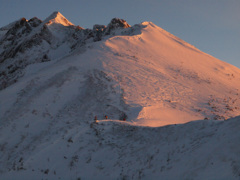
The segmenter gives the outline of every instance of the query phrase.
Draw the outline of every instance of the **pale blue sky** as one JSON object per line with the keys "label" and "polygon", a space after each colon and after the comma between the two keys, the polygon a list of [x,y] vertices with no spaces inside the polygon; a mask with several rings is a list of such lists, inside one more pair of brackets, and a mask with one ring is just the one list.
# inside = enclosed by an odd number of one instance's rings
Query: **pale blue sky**
{"label": "pale blue sky", "polygon": [[151,21],[162,28],[195,46],[201,50],[213,56],[240,68],[240,0],[40,0],[0,0],[0,27],[4,26],[13,21],[22,17],[29,19],[35,16],[43,20],[54,11],[59,11],[70,21],[76,25],[86,28],[91,28],[95,24],[103,24],[107,25],[113,17],[118,17],[126,20],[131,25],[133,25],[145,21]]}

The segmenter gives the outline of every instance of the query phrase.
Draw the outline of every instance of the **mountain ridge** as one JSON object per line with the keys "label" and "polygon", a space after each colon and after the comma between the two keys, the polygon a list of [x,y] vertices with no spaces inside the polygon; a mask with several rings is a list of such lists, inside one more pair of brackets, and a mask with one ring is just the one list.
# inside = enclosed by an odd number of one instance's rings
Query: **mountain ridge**
{"label": "mountain ridge", "polygon": [[[94,25],[93,29],[83,29],[82,27],[74,25],[69,21],[59,12],[55,12],[43,21],[35,17],[29,20],[22,18],[0,29],[0,61],[2,68],[0,68],[0,90],[16,82],[24,73],[24,68],[30,64],[49,61],[60,58],[62,56],[70,54],[78,47],[84,47],[88,42],[95,41],[93,42],[100,41],[105,36],[116,33],[113,30],[120,28],[125,28],[130,26],[123,20],[116,18],[112,19],[108,26],[100,25]],[[31,54],[25,51],[34,51],[30,49],[34,49],[35,53],[30,55]],[[55,55],[60,53],[57,51],[61,51],[60,56]],[[31,60],[29,60],[29,56],[31,56]]]}
{"label": "mountain ridge", "polygon": [[[239,69],[238,69],[204,53],[188,43],[171,34],[150,22],[144,22],[131,27],[125,20],[116,18],[112,19],[108,26],[99,25],[95,25],[93,30],[80,28],[74,25],[66,26],[51,26],[54,24],[60,24],[58,20],[48,27],[48,21],[55,18],[62,19],[66,18],[57,11],[44,20],[34,19],[38,23],[35,30],[30,31],[30,39],[20,44],[13,52],[25,53],[25,57],[29,61],[22,61],[22,58],[16,59],[16,61],[23,64],[23,70],[18,71],[18,65],[8,65],[10,77],[16,78],[16,73],[26,73],[25,67],[36,62],[58,61],[58,59],[74,59],[73,57],[79,58],[79,52],[89,60],[85,62],[81,60],[82,64],[74,63],[81,69],[87,67],[91,73],[95,68],[97,72],[103,71],[106,77],[110,79],[120,86],[124,90],[113,90],[120,93],[124,93],[123,98],[126,103],[131,106],[140,108],[139,116],[131,118],[141,122],[141,119],[148,119],[147,124],[151,121],[155,124],[153,120],[159,121],[157,116],[161,116],[164,123],[167,118],[167,123],[186,122],[192,120],[205,119],[225,119],[238,115],[239,111],[238,99],[237,94],[240,87],[236,86],[240,76]],[[226,108],[222,104],[218,108],[225,110],[224,111],[217,109],[215,104],[213,110],[208,102],[213,100],[215,98],[224,103],[226,107],[231,103],[231,108]],[[27,19],[23,19],[19,22],[23,27],[29,27]],[[34,51],[34,55],[30,55],[28,52],[32,53],[31,48],[35,48],[39,45],[39,55]],[[2,87],[7,85],[11,81],[3,80]],[[236,99],[234,102],[223,100],[230,97]],[[184,115],[173,120],[179,112]],[[138,89],[139,93],[132,92],[134,88]],[[165,88],[159,88],[164,84]],[[123,78],[128,80],[125,83]],[[72,32],[74,36],[69,36]],[[169,114],[174,114],[170,118]],[[90,53],[94,54],[94,58]],[[3,78],[7,76],[3,74]],[[148,89],[144,88],[146,85]],[[7,58],[8,61],[12,60]]]}
{"label": "mountain ridge", "polygon": [[[145,22],[131,26],[124,20],[117,18],[112,19],[108,25],[94,25],[92,29],[85,29],[74,25],[64,26],[52,20],[50,25],[36,17],[31,20],[21,19],[10,26],[0,29],[0,82],[1,86],[0,95],[0,161],[3,162],[0,168],[0,179],[7,179],[92,179],[96,178],[103,179],[165,179],[239,179],[240,173],[239,145],[240,83],[240,70],[201,51],[189,44],[150,22]],[[59,16],[55,11],[52,16]]]}

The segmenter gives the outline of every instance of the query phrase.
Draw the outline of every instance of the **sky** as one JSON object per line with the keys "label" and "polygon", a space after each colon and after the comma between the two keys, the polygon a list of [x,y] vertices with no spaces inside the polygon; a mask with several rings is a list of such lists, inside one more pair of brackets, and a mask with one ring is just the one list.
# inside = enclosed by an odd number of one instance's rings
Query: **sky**
{"label": "sky", "polygon": [[95,24],[102,24],[107,25],[113,17],[117,17],[125,20],[131,25],[138,24],[145,21],[150,21],[174,35],[193,45],[204,52],[240,68],[240,0],[66,0],[0,0],[0,28],[14,21],[23,17],[29,19],[33,17],[37,17],[43,20],[55,11],[58,11],[66,17],[71,22],[84,28],[91,28]]}

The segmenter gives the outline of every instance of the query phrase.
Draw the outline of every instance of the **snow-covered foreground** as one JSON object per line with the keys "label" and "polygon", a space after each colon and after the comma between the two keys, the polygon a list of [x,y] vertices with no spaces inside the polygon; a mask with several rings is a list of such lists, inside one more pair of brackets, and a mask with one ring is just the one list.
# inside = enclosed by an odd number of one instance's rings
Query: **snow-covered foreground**
{"label": "snow-covered foreground", "polygon": [[239,130],[240,126],[240,117],[225,121],[203,120],[180,125],[172,125],[154,128],[150,127],[135,126],[125,122],[113,120],[105,121],[98,120],[98,123],[82,122],[77,123],[60,121],[56,123],[45,123],[44,130],[40,130],[42,127],[31,124],[22,124],[22,129],[15,130],[8,138],[5,134],[1,134],[1,173],[0,175],[1,179],[74,179],[165,179],[236,179],[240,179],[240,148],[239,144],[240,134]]}
{"label": "snow-covered foreground", "polygon": [[[30,20],[23,19],[0,29],[0,90],[0,179],[183,179],[240,179],[240,148],[239,144],[240,134],[240,70],[233,66],[204,53],[191,45],[183,41],[150,22],[145,22],[131,27],[123,20],[114,18],[108,26],[95,25],[93,30],[85,29],[75,26],[59,13],[56,12],[44,21],[34,18]],[[93,119],[96,115],[99,119],[96,124]],[[103,120],[106,114],[110,120]],[[126,122],[120,121],[126,117]]]}

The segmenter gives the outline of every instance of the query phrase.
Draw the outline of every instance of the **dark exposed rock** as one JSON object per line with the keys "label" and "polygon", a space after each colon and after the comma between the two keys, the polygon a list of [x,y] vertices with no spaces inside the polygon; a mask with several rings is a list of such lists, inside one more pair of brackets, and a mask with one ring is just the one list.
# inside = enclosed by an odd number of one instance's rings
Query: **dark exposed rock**
{"label": "dark exposed rock", "polygon": [[50,61],[50,60],[47,54],[43,55],[43,56],[40,62],[45,62]]}
{"label": "dark exposed rock", "polygon": [[42,22],[42,20],[41,20],[36,17],[32,18],[27,22],[33,27],[35,27],[39,26]]}
{"label": "dark exposed rock", "polygon": [[86,35],[86,39],[88,39],[94,37],[93,32],[91,29],[85,29],[83,30],[85,37]]}
{"label": "dark exposed rock", "polygon": [[76,26],[76,30],[81,30],[85,28],[79,27],[81,26]]}
{"label": "dark exposed rock", "polygon": [[131,27],[125,20],[117,18],[113,18],[109,24],[108,25],[106,29],[106,30],[105,34],[107,35],[111,34],[112,31],[116,29],[123,28],[127,28]]}
{"label": "dark exposed rock", "polygon": [[30,27],[27,22],[25,18],[20,19],[22,20],[17,21],[13,27],[9,29],[5,36],[7,38],[8,36],[15,35],[19,35],[21,32],[22,31],[25,29],[30,29]]}
{"label": "dark exposed rock", "polygon": [[104,25],[99,25],[97,24],[93,26],[94,37],[94,41],[99,41],[102,39],[102,35],[103,36],[106,29],[106,26]]}
{"label": "dark exposed rock", "polygon": [[[24,74],[24,68],[30,64],[46,62],[47,61],[54,60],[49,56],[49,52],[56,49],[64,43],[69,44],[69,54],[78,48],[85,46],[87,42],[91,42],[101,41],[105,35],[114,34],[115,30],[129,28],[130,26],[125,20],[116,18],[112,19],[108,26],[102,25],[97,24],[93,26],[93,29],[83,29],[82,27],[69,24],[69,26],[57,26],[56,25],[57,29],[51,28],[49,22],[53,18],[60,14],[55,12],[50,17],[43,21],[35,17],[34,17],[29,20],[22,18],[0,29],[2,31],[7,32],[0,38],[0,49],[3,49],[0,53],[0,90],[3,89],[16,82],[18,78]],[[62,20],[64,20],[64,18],[60,13]],[[66,18],[65,23],[69,23]],[[62,33],[58,36],[58,33]]]}
{"label": "dark exposed rock", "polygon": [[19,23],[21,27],[22,26],[27,23],[27,22],[26,18],[21,18],[21,19]]}
{"label": "dark exposed rock", "polygon": [[99,25],[97,24],[93,26],[93,31],[103,31],[107,28],[106,27],[105,25]]}

